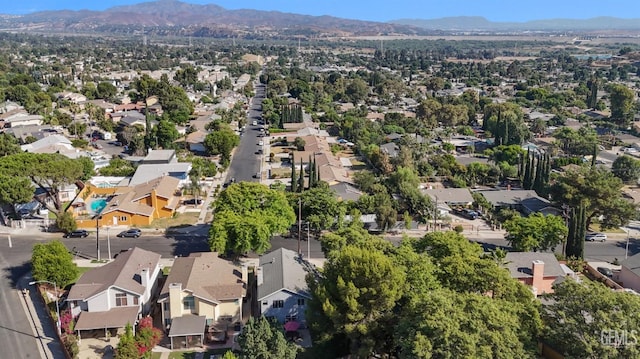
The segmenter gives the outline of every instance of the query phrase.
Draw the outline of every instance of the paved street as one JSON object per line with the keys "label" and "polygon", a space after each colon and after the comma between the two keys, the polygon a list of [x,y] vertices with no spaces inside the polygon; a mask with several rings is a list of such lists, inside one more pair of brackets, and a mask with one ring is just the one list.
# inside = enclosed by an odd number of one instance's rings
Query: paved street
{"label": "paved street", "polygon": [[264,139],[258,136],[260,126],[253,126],[251,122],[257,121],[261,114],[261,104],[265,94],[265,88],[263,84],[259,84],[254,86],[256,95],[251,100],[249,106],[247,122],[244,132],[240,139],[240,144],[235,150],[227,173],[226,182],[235,177],[237,182],[245,181],[247,182],[260,180],[255,177],[256,173],[262,170],[261,167],[262,155],[255,153],[262,147],[257,144]]}

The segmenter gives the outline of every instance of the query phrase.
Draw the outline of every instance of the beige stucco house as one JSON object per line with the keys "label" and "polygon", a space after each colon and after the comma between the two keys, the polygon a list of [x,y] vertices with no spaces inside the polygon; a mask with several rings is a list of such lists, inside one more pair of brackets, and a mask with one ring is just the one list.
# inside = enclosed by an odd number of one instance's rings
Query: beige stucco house
{"label": "beige stucco house", "polygon": [[242,320],[242,306],[246,291],[246,269],[235,265],[231,262],[218,257],[218,253],[212,252],[193,253],[188,257],[182,257],[176,258],[169,275],[160,294],[158,302],[161,306],[162,319],[173,345],[174,337],[200,337],[200,343],[193,343],[201,346],[205,341],[205,333],[208,340],[213,340],[213,336],[219,333],[226,333],[233,324]]}

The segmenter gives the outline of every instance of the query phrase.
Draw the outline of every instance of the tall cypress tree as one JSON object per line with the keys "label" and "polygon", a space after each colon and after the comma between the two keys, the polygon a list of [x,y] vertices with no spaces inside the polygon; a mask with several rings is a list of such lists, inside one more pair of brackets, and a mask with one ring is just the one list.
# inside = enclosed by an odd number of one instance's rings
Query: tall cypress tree
{"label": "tall cypress tree", "polygon": [[527,151],[525,169],[523,179],[523,188],[526,189],[530,189],[532,184],[531,180],[532,176],[532,172],[533,168],[531,166],[531,161],[530,150]]}
{"label": "tall cypress tree", "polygon": [[598,147],[597,143],[594,143],[592,154],[592,156],[591,167],[595,167],[597,159]]}
{"label": "tall cypress tree", "polygon": [[312,161],[311,156],[309,156],[309,168],[308,177],[309,175],[308,188],[310,189],[314,187],[315,187],[315,165]]}
{"label": "tall cypress tree", "polygon": [[292,165],[291,180],[291,192],[297,192],[297,183],[298,179],[296,175],[296,166],[295,159],[292,155],[292,159],[291,161]]}
{"label": "tall cypress tree", "polygon": [[569,235],[567,239],[566,252],[566,257],[573,257],[581,259],[584,257],[584,244],[586,232],[586,207],[582,202],[580,205],[574,208],[570,218],[569,231]]}
{"label": "tall cypress tree", "polygon": [[298,181],[298,192],[303,192],[304,190],[304,171],[303,162],[301,158],[300,163],[300,173]]}
{"label": "tall cypress tree", "polygon": [[542,177],[542,166],[541,162],[540,157],[537,157],[534,155],[532,160],[535,165],[535,172],[533,184],[532,188],[536,191],[537,194],[540,194],[542,190],[543,186]]}

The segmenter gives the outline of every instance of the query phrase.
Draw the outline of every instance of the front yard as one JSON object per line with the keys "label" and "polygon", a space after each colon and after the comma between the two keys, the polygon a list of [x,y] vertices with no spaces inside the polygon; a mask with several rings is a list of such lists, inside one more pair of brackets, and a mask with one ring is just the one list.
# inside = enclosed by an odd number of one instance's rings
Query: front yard
{"label": "front yard", "polygon": [[152,224],[148,226],[141,226],[141,228],[147,228],[164,229],[172,227],[177,227],[187,225],[192,225],[197,223],[200,212],[186,212],[184,213],[176,213],[175,217],[169,218],[161,218],[154,220]]}

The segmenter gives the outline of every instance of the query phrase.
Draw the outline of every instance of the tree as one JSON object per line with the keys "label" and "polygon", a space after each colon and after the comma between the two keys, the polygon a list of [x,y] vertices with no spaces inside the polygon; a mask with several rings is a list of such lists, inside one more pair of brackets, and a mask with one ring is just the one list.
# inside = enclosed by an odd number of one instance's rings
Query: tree
{"label": "tree", "polygon": [[323,182],[324,184],[303,192],[299,196],[300,201],[301,199],[302,218],[310,223],[312,228],[320,230],[321,229],[329,229],[334,225],[339,214],[340,204],[327,184]]}
{"label": "tree", "polygon": [[305,146],[306,144],[304,139],[300,137],[296,137],[294,140],[294,145],[298,151],[304,151]]}
{"label": "tree", "polygon": [[71,159],[57,153],[51,154],[44,153],[40,154],[24,152],[0,158],[0,171],[6,175],[21,178],[27,178],[30,180],[44,192],[44,196],[35,197],[39,202],[57,216],[61,214],[65,211],[60,195],[62,187],[70,184],[74,184],[84,176],[83,166],[81,161]]}
{"label": "tree", "polygon": [[135,344],[138,350],[139,358],[150,358],[151,356],[152,349],[160,343],[163,335],[161,330],[157,328],[153,327],[153,320],[149,315],[139,320],[137,332],[135,336]]}
{"label": "tree", "polygon": [[165,119],[161,119],[156,126],[153,127],[151,131],[151,136],[155,141],[157,146],[166,149],[170,149],[174,147],[174,141],[181,136],[176,128],[175,124]]}
{"label": "tree", "polygon": [[109,176],[124,177],[131,176],[135,173],[136,169],[131,162],[120,158],[114,158],[109,161],[109,165],[106,166],[99,169],[100,174],[103,176]]}
{"label": "tree", "polygon": [[240,347],[240,352],[238,357],[241,359],[253,359],[257,358],[264,359],[295,359],[297,354],[297,349],[296,345],[287,341],[282,330],[277,322],[271,322],[263,316],[256,319],[251,316],[247,322],[238,338],[238,343]]}
{"label": "tree", "polygon": [[291,192],[293,193],[297,192],[297,181],[298,179],[296,175],[296,166],[295,159],[296,158],[292,157],[291,162],[292,166],[291,175],[291,184],[290,182]]}
{"label": "tree", "polygon": [[535,331],[528,330],[526,322],[529,315],[525,307],[505,300],[497,300],[478,293],[457,293],[451,290],[439,289],[428,293],[419,299],[412,315],[402,316],[395,335],[400,346],[398,358],[536,358]]}
{"label": "tree", "polygon": [[82,176],[79,180],[85,181],[89,180],[91,178],[95,175],[95,164],[91,159],[90,157],[86,156],[82,156],[77,159],[77,160],[80,164],[82,168]]}
{"label": "tree", "polygon": [[616,158],[613,163],[611,170],[616,177],[620,178],[623,182],[628,183],[636,183],[640,177],[640,161],[628,155],[624,155]]}
{"label": "tree", "polygon": [[324,267],[322,276],[316,280],[308,280],[312,297],[309,305],[308,318],[312,331],[323,341],[330,341],[333,336],[344,337],[349,343],[348,347],[350,352],[361,357],[367,357],[377,349],[376,343],[381,333],[389,329],[384,327],[381,321],[389,312],[403,293],[405,278],[405,272],[381,251],[370,247],[366,248],[354,245],[346,245],[339,250],[330,253]]}
{"label": "tree", "polygon": [[31,182],[28,178],[23,177],[7,176],[0,173],[0,204],[6,204],[14,206],[18,204],[30,202],[34,195],[34,188]]}
{"label": "tree", "polygon": [[635,95],[633,91],[624,85],[620,84],[611,84],[606,87],[610,95],[611,109],[611,118],[620,126],[626,128],[633,119],[634,113],[634,103]]}
{"label": "tree", "polygon": [[59,288],[63,288],[77,279],[79,272],[71,254],[60,240],[54,240],[48,243],[34,245],[31,262],[32,264],[32,274],[35,281],[48,281],[56,283]]}
{"label": "tree", "polygon": [[604,216],[600,224],[603,229],[614,228],[625,225],[630,220],[636,217],[636,210],[634,205],[622,197],[621,189],[623,185],[621,180],[608,170],[598,167],[590,167],[567,171],[556,178],[554,183],[550,188],[551,197],[557,203],[566,204],[572,207],[577,207],[584,202],[586,209],[587,225],[590,225],[594,218]]}
{"label": "tree", "polygon": [[563,243],[568,231],[566,226],[562,217],[551,215],[544,215],[540,213],[534,213],[526,217],[517,217],[504,223],[504,227],[508,233],[504,236],[515,251],[522,251],[553,250],[558,244]]}
{"label": "tree", "polygon": [[570,208],[571,212],[568,225],[569,225],[569,229],[566,243],[565,252],[567,258],[575,258],[580,259],[584,258],[584,245],[587,225],[586,210],[585,206],[582,202],[578,207]]}
{"label": "tree", "polygon": [[270,238],[277,233],[285,233],[295,221],[296,216],[294,211],[287,200],[285,193],[272,189],[262,184],[250,182],[240,182],[232,185],[222,192],[214,204],[214,218],[209,233],[209,244],[212,251],[225,252],[234,255],[243,254],[252,250],[258,253],[263,253],[270,248]]}
{"label": "tree", "polygon": [[221,162],[229,161],[231,157],[231,150],[239,144],[240,140],[239,136],[227,126],[222,126],[221,128],[210,133],[205,137],[204,144],[206,150],[208,154],[221,156]]}
{"label": "tree", "polygon": [[131,324],[128,322],[125,328],[125,333],[121,335],[117,348],[115,350],[115,359],[139,359],[139,354],[138,349],[135,342],[135,338],[134,338]]}
{"label": "tree", "polygon": [[0,134],[0,157],[2,157],[20,152],[22,151],[19,145],[18,141],[15,136],[9,133],[4,132]]}
{"label": "tree", "polygon": [[[546,328],[543,334],[544,341],[560,351],[567,358],[607,359],[620,358],[636,358],[640,356],[639,338],[640,318],[636,315],[630,313],[640,313],[640,297],[630,293],[614,291],[600,283],[589,281],[576,282],[568,279],[555,287],[554,293],[548,296],[551,300],[551,304],[542,312]],[[626,333],[628,345],[616,345],[615,341]]]}
{"label": "tree", "polygon": [[397,220],[397,211],[390,205],[385,205],[383,206],[378,206],[375,211],[376,217],[376,223],[381,231],[385,232],[394,226]]}

